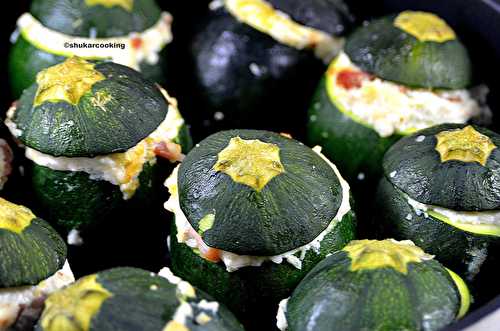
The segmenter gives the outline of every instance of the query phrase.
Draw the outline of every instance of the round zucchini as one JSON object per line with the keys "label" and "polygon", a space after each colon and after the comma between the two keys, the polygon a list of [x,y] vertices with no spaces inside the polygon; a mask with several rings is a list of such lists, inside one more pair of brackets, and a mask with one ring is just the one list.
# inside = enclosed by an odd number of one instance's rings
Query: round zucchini
{"label": "round zucchini", "polygon": [[55,230],[43,220],[36,217],[27,207],[16,205],[0,197],[0,289],[37,284],[52,275],[63,266],[66,258],[66,246]]}
{"label": "round zucchini", "polygon": [[345,48],[330,65],[310,104],[307,132],[310,145],[319,144],[325,148],[325,154],[334,161],[351,182],[359,180],[377,181],[382,173],[381,163],[384,154],[391,145],[401,137],[431,126],[446,123],[465,123],[481,114],[481,107],[466,88],[470,85],[470,62],[466,51],[451,28],[437,16],[429,13],[405,11],[396,16],[385,17],[360,28],[347,39]]}
{"label": "round zucchini", "polygon": [[79,330],[97,330],[101,331],[114,330],[135,330],[154,331],[171,330],[216,331],[243,330],[239,323],[225,307],[214,301],[206,294],[194,288],[190,284],[167,272],[168,279],[144,270],[132,268],[116,268],[83,277],[73,285],[51,295],[46,301],[45,308],[37,327],[38,331]]}
{"label": "round zucchini", "polygon": [[[164,84],[164,73],[166,65],[164,48],[172,39],[170,28],[172,17],[167,13],[162,13],[154,0],[125,0],[121,1],[103,0],[34,0],[31,5],[30,12],[22,15],[18,21],[17,39],[11,50],[9,60],[9,70],[13,95],[18,98],[24,90],[34,83],[38,72],[63,61],[66,57],[79,56],[89,59],[109,59],[141,71],[150,79]],[[91,47],[95,44],[108,44],[107,47]],[[79,44],[71,47],[72,43]]]}
{"label": "round zucchini", "polygon": [[111,221],[122,208],[128,210],[130,214],[150,207],[157,201],[151,197],[161,190],[161,181],[168,173],[160,174],[166,169],[157,167],[157,156],[163,156],[173,162],[181,157],[182,147],[189,149],[191,144],[189,132],[177,108],[176,100],[169,97],[167,93],[156,85],[143,78],[141,74],[127,67],[112,63],[95,63],[79,58],[69,58],[64,62],[40,72],[34,85],[26,90],[18,104],[9,110],[7,125],[11,131],[26,147],[26,156],[34,162],[31,176],[34,192],[39,204],[53,222],[67,232],[73,229],[83,230],[93,225]]}
{"label": "round zucchini", "polygon": [[[319,153],[294,140],[272,132],[253,130],[234,130],[220,132],[205,139],[190,152],[166,183],[172,196],[166,205],[167,209],[175,213],[176,220],[172,230],[171,246],[172,268],[178,274],[223,302],[245,323],[255,326],[261,322],[266,328],[273,323],[272,307],[289,294],[307,272],[326,255],[341,248],[355,236],[355,219],[351,206],[349,186],[341,176],[335,166]],[[253,314],[259,314],[262,320],[256,321]]]}
{"label": "round zucchini", "polygon": [[460,277],[439,263],[410,241],[396,241],[388,239],[381,241],[367,240],[353,241],[341,250],[324,259],[309,273],[294,291],[291,297],[280,305],[280,329],[289,331],[364,330],[397,330],[426,331],[439,330],[461,317],[467,312],[471,299],[466,285]]}
{"label": "round zucchini", "polygon": [[345,46],[345,51],[355,64],[365,71],[383,79],[396,82],[406,86],[433,89],[463,89],[469,86],[471,82],[471,63],[466,49],[458,39],[454,31],[440,18],[434,14],[423,12],[405,11],[397,15],[393,15],[377,19],[364,26],[357,29],[349,38]]}
{"label": "round zucchini", "polygon": [[496,146],[500,146],[500,135],[476,126],[471,126],[446,124],[424,130],[402,139],[390,148],[383,160],[384,176],[379,185],[376,201],[378,211],[376,221],[382,237],[390,236],[399,239],[410,239],[429,253],[434,254],[439,261],[451,267],[469,280],[474,279],[485,263],[500,252],[500,196],[498,191],[500,154]]}
{"label": "round zucchini", "polygon": [[[185,87],[183,102],[189,105],[188,109],[197,109],[196,113],[187,114],[189,121],[199,127],[200,132],[214,132],[222,129],[239,128],[269,129],[287,132],[291,130],[302,133],[303,128],[296,123],[304,123],[306,105],[314,89],[312,82],[316,81],[324,69],[323,59],[327,63],[340,48],[343,41],[342,37],[349,29],[353,20],[343,1],[326,2],[322,0],[307,1],[224,0],[222,6],[211,11],[194,34],[189,49],[189,65],[178,73],[178,81],[187,79],[190,85]],[[319,41],[317,46],[312,39]]]}

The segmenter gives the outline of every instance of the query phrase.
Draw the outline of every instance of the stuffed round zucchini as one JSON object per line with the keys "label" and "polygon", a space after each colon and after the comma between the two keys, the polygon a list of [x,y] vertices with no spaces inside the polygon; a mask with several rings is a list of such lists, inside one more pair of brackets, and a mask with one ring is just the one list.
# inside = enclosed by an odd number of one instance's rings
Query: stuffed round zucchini
{"label": "stuffed round zucchini", "polygon": [[78,56],[88,59],[110,60],[140,71],[148,78],[164,84],[165,55],[164,48],[172,40],[171,27],[172,18],[167,12],[162,13],[154,0],[33,0],[29,13],[25,13],[18,19],[16,31],[13,35],[15,42],[11,50],[9,62],[10,78],[14,96],[19,97],[24,89],[29,87],[35,81],[36,75],[41,70],[61,62],[67,57]]}
{"label": "stuffed round zucchini", "polygon": [[224,0],[211,2],[211,11],[192,38],[189,57],[191,62],[179,75],[184,79],[192,80],[186,88],[185,102],[198,102],[188,108],[198,112],[189,114],[189,121],[198,125],[210,126],[210,133],[221,129],[244,128],[262,128],[288,132],[291,126],[305,121],[306,115],[304,110],[315,87],[310,83],[317,80],[323,71],[324,67],[343,46],[343,36],[352,24],[352,18],[343,0],[333,1],[314,0],[305,2],[300,0]]}
{"label": "stuffed round zucchini", "polygon": [[112,217],[115,212],[125,206],[140,202],[142,210],[150,205],[156,189],[161,187],[161,182],[158,178],[157,155],[172,162],[182,159],[181,149],[189,148],[189,135],[177,107],[175,99],[169,97],[165,91],[146,79],[139,73],[127,67],[109,62],[94,63],[77,57],[72,57],[59,64],[44,70],[37,75],[37,81],[25,91],[17,104],[9,110],[6,123],[12,133],[26,148],[26,157],[33,162],[32,177],[34,194],[43,209],[49,212],[50,218],[65,230],[82,229]]}
{"label": "stuffed round zucchini", "polygon": [[309,110],[308,129],[309,144],[323,146],[325,154],[335,162],[348,179],[378,179],[381,172],[381,164],[384,153],[395,141],[418,130],[444,123],[465,123],[480,113],[480,106],[467,89],[471,82],[471,64],[466,50],[450,27],[436,15],[424,12],[405,11],[396,16],[390,16],[378,19],[356,30],[346,41],[345,49],[331,63],[315,94]]}
{"label": "stuffed round zucchini", "polygon": [[[351,207],[349,186],[332,163],[325,158],[318,149],[313,150],[294,140],[272,132],[252,130],[234,130],[220,132],[205,139],[190,152],[165,183],[172,195],[164,207],[176,215],[170,240],[172,267],[174,272],[226,304],[245,323],[252,325],[263,323],[266,328],[273,324],[274,316],[272,312],[280,300],[289,295],[300,280],[311,268],[328,254],[342,247],[355,236],[355,219]],[[257,320],[252,314],[260,315]]]}
{"label": "stuffed round zucchini", "polygon": [[402,139],[390,148],[383,160],[384,175],[379,184],[376,203],[378,210],[376,221],[383,237],[389,236],[398,239],[410,239],[427,252],[435,255],[438,260],[470,279],[474,278],[485,262],[499,253],[500,233],[500,150],[500,136],[486,129],[469,125],[446,124],[423,130]]}
{"label": "stuffed round zucchini", "polygon": [[38,331],[77,331],[81,330],[92,331],[124,331],[128,330],[157,331],[242,331],[243,329],[235,318],[225,307],[214,301],[204,293],[194,288],[188,283],[175,276],[167,269],[160,271],[166,278],[144,270],[132,268],[116,268],[86,276],[82,278],[72,285],[49,296],[46,301],[44,310],[37,327]]}
{"label": "stuffed round zucchini", "polygon": [[66,260],[66,247],[63,241],[52,227],[42,219],[36,217],[28,208],[17,205],[0,198],[0,330],[5,330],[23,325],[29,324],[31,319],[36,319],[41,310],[45,296],[74,281],[72,273]]}
{"label": "stuffed round zucchini", "polygon": [[317,265],[304,279],[294,291],[290,298],[281,302],[278,314],[278,326],[281,330],[296,331],[313,331],[388,330],[427,331],[437,331],[461,317],[467,312],[471,300],[467,286],[459,276],[439,263],[410,241],[397,241],[389,239],[383,241],[367,240],[353,241],[341,250],[332,254]]}

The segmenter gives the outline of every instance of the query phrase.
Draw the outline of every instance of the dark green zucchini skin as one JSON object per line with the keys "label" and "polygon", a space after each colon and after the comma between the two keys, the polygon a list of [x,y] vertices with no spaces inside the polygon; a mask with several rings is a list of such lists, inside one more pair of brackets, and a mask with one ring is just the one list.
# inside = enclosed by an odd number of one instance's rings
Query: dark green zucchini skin
{"label": "dark green zucchini skin", "polygon": [[[109,8],[100,5],[88,7],[83,0],[72,1],[68,0],[34,0],[29,12],[46,27],[65,34],[77,37],[87,37],[95,32],[97,38],[123,37],[132,32],[141,32],[151,27],[159,20],[161,12],[154,0],[135,0],[132,12],[127,11],[121,7],[117,6]],[[65,57],[49,53],[31,44],[20,35],[12,46],[9,56],[9,75],[11,83],[12,95],[16,98],[20,97],[23,91],[35,82],[37,72],[64,61]],[[159,55],[159,61],[155,66],[144,62],[140,64],[140,68],[145,77],[161,84],[166,83],[165,76],[167,71],[166,48]],[[81,25],[75,25],[73,21],[81,19]]]}
{"label": "dark green zucchini skin", "polygon": [[[164,246],[169,230],[164,220],[161,205],[166,198],[162,193],[164,189],[162,183],[173,165],[156,163],[155,165],[145,164],[139,178],[140,185],[131,200],[123,200],[120,188],[106,181],[90,179],[88,173],[59,171],[33,164],[31,177],[34,196],[37,211],[53,224],[64,237],[73,229],[78,229],[83,240],[83,245],[69,245],[69,255],[75,275],[79,276],[114,267],[126,265],[157,271],[165,262],[165,256],[159,248]],[[130,245],[135,241],[138,245]]]}
{"label": "dark green zucchini skin", "polygon": [[[164,251],[158,248],[165,246],[165,239],[169,233],[169,224],[165,220],[165,214],[162,204],[168,197],[162,184],[175,165],[158,157],[157,162],[153,165],[146,163],[139,177],[140,185],[130,200],[124,200],[120,188],[106,181],[90,179],[89,174],[82,172],[58,171],[32,163],[27,165],[27,176],[32,182],[25,184],[32,188],[34,204],[39,214],[44,216],[65,237],[71,229],[78,229],[84,243],[78,246],[69,245],[69,254],[75,275],[80,276],[106,269],[125,265],[143,268],[154,271],[166,264]],[[184,124],[174,142],[181,144],[184,154],[193,146],[188,127]],[[130,245],[135,241],[141,244]]]}
{"label": "dark green zucchini skin", "polygon": [[[32,186],[35,197],[41,208],[47,211],[48,218],[67,231],[74,229],[82,229],[104,219],[111,214],[115,210],[123,205],[122,193],[119,187],[103,180],[92,180],[87,173],[81,172],[61,171],[55,170],[35,164],[33,164],[32,175]],[[145,184],[144,180],[141,184]]]}
{"label": "dark green zucchini skin", "polygon": [[355,238],[355,214],[350,210],[329,234],[322,240],[319,255],[309,249],[302,263],[302,269],[297,269],[285,261],[280,264],[276,264],[272,262],[265,262],[261,267],[245,267],[233,272],[227,272],[225,266],[221,263],[216,264],[205,260],[195,253],[187,245],[178,243],[176,239],[176,228],[174,223],[171,230],[170,245],[170,251],[173,272],[211,295],[217,300],[225,304],[240,320],[250,330],[263,329],[267,330],[272,329],[275,324],[276,310],[280,300],[289,296],[300,281],[313,267],[327,255],[343,247],[351,240]]}
{"label": "dark green zucchini skin", "polygon": [[[91,227],[110,218],[119,210],[126,207],[140,210],[145,207],[149,207],[162,202],[163,181],[173,168],[173,164],[158,158],[155,164],[146,163],[139,177],[140,185],[130,200],[124,200],[120,187],[104,180],[93,180],[86,172],[58,171],[32,163],[30,176],[31,184],[35,198],[39,207],[56,226],[66,232],[72,229],[83,229]],[[187,126],[183,125],[180,129],[178,137],[173,141],[181,145],[183,153],[189,152],[192,147],[192,140]]]}
{"label": "dark green zucchini skin", "polygon": [[[104,75],[105,79],[97,82],[92,86],[91,90],[81,97],[76,106],[65,101],[53,102],[46,101],[34,107],[34,101],[38,87],[37,82],[24,91],[12,120],[22,132],[18,139],[25,145],[46,154],[54,156],[79,157],[88,157],[125,151],[134,146],[154,131],[166,117],[168,110],[168,105],[159,89],[154,83],[147,80],[137,71],[124,66],[109,62],[102,62],[95,65],[94,69]],[[92,100],[97,93],[104,93],[112,97],[104,106],[107,111],[93,105]],[[68,128],[68,122],[75,123]],[[128,107],[121,107],[124,103]]]}
{"label": "dark green zucchini skin", "polygon": [[441,43],[428,41],[424,42],[420,41],[413,36],[394,26],[395,15],[373,20],[368,24],[357,29],[349,37],[346,42],[345,51],[353,62],[363,70],[383,79],[396,82],[411,87],[438,89],[463,89],[471,84],[471,65],[467,51],[460,41],[456,39]]}
{"label": "dark green zucchini skin", "polygon": [[323,31],[335,36],[341,36],[350,31],[355,20],[346,2],[342,0],[314,0],[310,1],[290,0],[268,0],[267,2],[272,5],[276,9],[288,14],[293,20],[303,25]]}
{"label": "dark green zucchini skin", "polygon": [[[202,219],[209,214],[214,214],[216,219],[212,227],[202,233],[202,238],[209,246],[242,255],[267,256],[278,255],[309,243],[327,228],[336,215],[341,204],[343,192],[339,179],[330,165],[308,147],[294,140],[269,131],[249,130],[230,130],[213,134],[204,140],[186,156],[179,169],[178,178],[180,205],[194,229],[198,230]],[[261,191],[235,181],[225,173],[214,170],[220,152],[226,148],[234,137],[239,137],[244,140],[256,140],[278,146],[280,158],[284,171],[270,180]]]}
{"label": "dark green zucchini skin", "polygon": [[193,148],[193,139],[192,139],[190,130],[188,125],[184,124],[183,124],[180,129],[178,135],[176,139],[174,139],[174,142],[180,145],[183,153],[186,154]]}
{"label": "dark green zucchini skin", "polygon": [[[475,211],[500,210],[500,188],[498,184],[500,180],[500,148],[495,148],[490,154],[484,166],[477,162],[464,162],[456,160],[441,162],[440,155],[435,149],[437,141],[435,135],[441,132],[456,129],[462,129],[468,125],[462,124],[444,124],[417,132],[400,140],[389,149],[383,160],[384,173],[391,183],[406,193],[413,199],[425,204],[439,206],[458,211]],[[495,146],[500,146],[500,135],[487,129],[472,125],[476,131],[489,137]],[[418,136],[425,137],[423,141],[416,141]],[[396,174],[391,178],[390,173]]]}
{"label": "dark green zucchini skin", "polygon": [[359,174],[364,174],[365,180],[378,180],[382,172],[382,159],[388,148],[402,137],[397,134],[383,138],[376,131],[357,122],[339,110],[332,101],[326,89],[326,78],[324,77],[320,83],[309,107],[309,116],[307,124],[308,143],[312,146],[319,145],[323,147],[322,152],[339,167],[342,174],[346,176],[349,183],[357,183]]}
{"label": "dark green zucchini skin", "polygon": [[[194,125],[200,136],[226,129],[241,128],[264,129],[289,132],[299,137],[304,134],[303,124],[306,118],[305,110],[314,90],[315,84],[325,70],[325,66],[311,51],[295,49],[277,42],[272,38],[235,19],[224,8],[210,12],[194,34],[189,49],[189,61],[177,80],[186,79],[188,83],[181,94],[181,100],[193,110],[186,115],[190,123]],[[332,22],[336,20],[335,14],[329,19],[313,10],[314,4],[322,1],[308,1],[310,16],[306,23],[317,22]],[[334,22],[343,27],[339,31],[342,35],[348,28],[349,19],[339,12],[337,16],[343,20]],[[218,111],[224,115],[223,120],[216,120],[214,116]],[[291,1],[293,7],[300,7],[299,1]],[[256,65],[258,70],[254,72],[250,69]]]}
{"label": "dark green zucchini skin", "polygon": [[388,267],[369,270],[350,271],[351,259],[345,251],[339,251],[323,260],[309,273],[294,291],[288,302],[286,313],[289,331],[316,331],[339,330],[347,331],[364,330],[396,330],[429,331],[439,330],[454,321],[460,306],[460,297],[455,284],[445,268],[436,261],[431,260],[418,263],[412,262],[408,264],[408,274],[406,275]]}
{"label": "dark green zucchini skin", "polygon": [[429,215],[425,217],[422,213],[417,214],[413,207],[408,203],[404,193],[384,177],[379,184],[376,196],[376,212],[375,223],[379,238],[394,238],[398,240],[410,239],[418,246],[428,253],[435,255],[436,259],[469,280],[473,280],[480,272],[484,263],[489,259],[500,253],[500,238],[493,236],[470,233],[452,226]]}
{"label": "dark green zucchini skin", "polygon": [[67,248],[64,242],[54,229],[46,222],[39,218],[35,218],[31,222],[20,234],[3,229],[0,229],[0,289],[5,288],[29,285],[35,285],[56,273],[60,269],[62,268],[66,259]]}
{"label": "dark green zucchini skin", "polygon": [[[113,295],[104,301],[96,315],[92,317],[88,331],[112,331],[116,330],[133,331],[139,330],[150,331],[161,331],[173,317],[177,308],[181,302],[176,295],[177,287],[164,278],[144,270],[126,267],[98,272],[96,282]],[[205,325],[199,325],[195,323],[194,318],[187,318],[186,325],[190,330],[197,331],[242,331],[243,329],[237,320],[224,306],[220,306],[216,314],[200,309],[196,305],[200,300],[214,301],[202,291],[196,290],[196,298],[187,300],[196,314],[202,311],[209,314],[212,319]],[[37,327],[38,331],[46,330],[39,323]],[[151,286],[156,286],[156,290],[151,290]]]}
{"label": "dark green zucchini skin", "polygon": [[48,53],[32,45],[20,34],[18,38],[11,48],[9,55],[8,66],[8,70],[12,94],[13,98],[19,98],[22,94],[23,91],[33,84],[36,80],[36,74],[40,71],[54,65],[64,61],[65,57]]}
{"label": "dark green zucchini skin", "polygon": [[[91,34],[91,31],[95,31],[97,38],[105,38],[125,36],[132,32],[143,31],[154,25],[160,17],[161,11],[154,0],[134,0],[132,11],[129,12],[120,6],[106,7],[101,5],[87,6],[85,0],[34,0],[29,11],[45,26],[53,30],[66,34],[74,36],[87,37]],[[81,18],[82,20],[81,24],[74,24],[74,20]]]}

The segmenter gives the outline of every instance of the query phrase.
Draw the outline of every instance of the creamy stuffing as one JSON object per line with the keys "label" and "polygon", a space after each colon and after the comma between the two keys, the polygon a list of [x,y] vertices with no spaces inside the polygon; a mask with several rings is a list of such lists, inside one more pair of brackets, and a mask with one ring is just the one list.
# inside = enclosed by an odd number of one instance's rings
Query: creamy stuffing
{"label": "creamy stuffing", "polygon": [[54,292],[76,281],[67,260],[62,269],[58,271],[52,276],[34,286],[26,286],[10,288],[0,289],[0,330],[5,330],[15,322],[24,307],[28,307],[37,300],[42,300],[49,295]]}
{"label": "creamy stuffing", "polygon": [[[264,262],[269,261],[280,265],[284,260],[296,268],[301,270],[303,260],[309,250],[313,250],[315,253],[319,254],[321,243],[325,236],[329,234],[342,219],[351,209],[349,200],[350,192],[349,184],[343,179],[335,165],[328,160],[321,152],[321,148],[318,146],[312,149],[325,160],[332,168],[339,179],[342,189],[342,201],[337,214],[327,228],[312,241],[306,245],[282,254],[274,256],[260,256],[238,255],[227,251],[217,250],[221,261],[225,264],[227,272],[232,272],[244,267],[251,266],[261,266]],[[165,183],[168,188],[171,195],[169,199],[165,204],[166,209],[175,214],[175,222],[177,230],[176,238],[179,243],[183,243],[196,250],[199,250],[202,255],[209,255],[209,252],[214,249],[206,245],[187,219],[180,206],[177,183],[179,166],[177,166]]]}
{"label": "creamy stuffing", "polygon": [[418,215],[428,216],[429,213],[434,213],[443,216],[452,223],[458,225],[491,225],[500,227],[500,210],[474,211],[459,211],[432,205],[427,205],[407,197],[407,201],[413,208]]}
{"label": "creamy stuffing", "polygon": [[[105,180],[115,185],[119,185],[125,200],[130,199],[134,194],[139,185],[139,177],[145,163],[155,164],[157,154],[172,161],[177,161],[182,159],[181,149],[179,145],[172,142],[178,135],[184,121],[177,107],[177,101],[169,96],[162,88],[162,92],[169,103],[169,109],[165,119],[150,135],[125,152],[99,156],[91,158],[83,157],[56,157],[42,153],[32,148],[26,147],[26,157],[37,164],[54,170],[65,171],[79,171],[88,173],[93,180]],[[15,105],[8,112],[6,123],[13,135],[17,136],[22,133],[11,119],[14,115]]]}
{"label": "creamy stuffing", "polygon": [[[21,34],[25,39],[38,48],[50,53],[68,57],[75,56],[90,59],[106,59],[132,68],[136,70],[140,70],[140,63],[145,62],[152,65],[156,64],[159,59],[159,53],[172,39],[171,25],[172,21],[172,17],[169,13],[163,12],[157,23],[148,29],[140,33],[134,32],[124,37],[102,38],[87,38],[68,35],[50,29],[44,26],[34,17],[29,13],[25,13],[17,20],[17,34]],[[88,47],[69,48],[64,45],[73,44],[102,44],[125,45],[124,49],[118,47],[86,48]]]}
{"label": "creamy stuffing", "polygon": [[465,123],[471,118],[479,115],[481,111],[480,106],[476,100],[472,98],[468,90],[442,90],[414,89],[378,78],[363,71],[355,65],[345,53],[341,52],[329,67],[327,74],[327,89],[330,96],[339,109],[357,121],[371,127],[382,137],[387,137],[396,133],[407,134],[436,125],[447,123]]}
{"label": "creamy stuffing", "polygon": [[289,298],[287,298],[280,301],[276,318],[277,322],[276,325],[279,330],[283,331],[287,330],[288,326],[287,317],[286,319],[287,306]]}
{"label": "creamy stuffing", "polygon": [[[159,271],[158,275],[165,278],[172,284],[177,286],[177,292],[176,294],[181,303],[177,308],[171,321],[166,324],[163,330],[164,331],[185,330],[186,325],[189,321],[194,319],[198,325],[204,325],[211,321],[212,317],[218,313],[220,303],[203,299],[197,302],[192,299],[196,298],[196,291],[189,283],[174,275],[169,268],[165,267]],[[195,310],[199,312],[195,316]],[[188,303],[186,299],[191,299]]]}

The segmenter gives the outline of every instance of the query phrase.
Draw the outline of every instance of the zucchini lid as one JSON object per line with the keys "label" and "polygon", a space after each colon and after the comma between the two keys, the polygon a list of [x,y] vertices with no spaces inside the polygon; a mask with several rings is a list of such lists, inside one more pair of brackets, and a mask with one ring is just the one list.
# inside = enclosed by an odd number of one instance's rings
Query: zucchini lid
{"label": "zucchini lid", "polygon": [[479,211],[500,209],[500,152],[498,148],[500,144],[500,135],[486,129],[472,125],[456,124],[445,124],[420,131],[410,136],[405,137],[392,146],[385,155],[383,162],[384,174],[389,181],[412,199],[424,204],[439,206],[457,211]]}
{"label": "zucchini lid", "polygon": [[386,80],[393,81],[410,87],[421,88],[463,89],[471,84],[471,63],[466,49],[457,38],[453,30],[440,18],[430,13],[406,11],[397,16],[393,15],[375,20],[357,29],[346,41],[345,51],[353,62],[363,70]]}
{"label": "zucchini lid", "polygon": [[43,0],[33,0],[30,10],[31,14],[35,17],[46,27],[59,32],[69,35],[81,37],[95,36],[95,38],[104,38],[125,36],[132,32],[141,32],[153,26],[160,19],[161,11],[154,0]]}
{"label": "zucchini lid", "polygon": [[168,105],[159,88],[136,71],[127,67],[109,62],[96,63],[73,57],[59,64],[39,72],[37,76],[37,82],[23,92],[17,109],[10,120],[16,125],[15,135],[24,144],[43,153],[55,156],[77,157],[81,156],[86,157],[125,151],[134,146],[154,131],[165,118],[168,111]]}
{"label": "zucchini lid", "polygon": [[[226,330],[241,330],[238,323],[233,316],[226,308],[217,304],[206,294],[192,287],[186,282],[175,284],[160,276],[145,270],[127,267],[108,270],[84,277],[68,287],[48,297],[45,304],[45,308],[38,324],[38,330],[52,331],[61,330],[117,330],[152,330],[159,331],[169,324],[177,324],[178,328],[172,327],[172,330]],[[204,325],[197,325],[195,318],[203,316]],[[179,321],[177,316],[185,317],[185,321]],[[209,305],[199,304],[203,301]]]}
{"label": "zucchini lid", "polygon": [[308,1],[296,0],[267,0],[273,7],[289,15],[295,21],[306,26],[322,31],[334,36],[343,36],[349,31],[354,22],[354,18],[347,5],[343,0],[312,0]]}
{"label": "zucchini lid", "polygon": [[294,291],[288,302],[286,314],[289,330],[305,330],[314,322],[314,330],[331,330],[333,325],[337,325],[343,330],[438,330],[464,314],[468,309],[470,301],[469,292],[460,277],[448,270],[410,241],[397,241],[389,239],[381,241],[369,240],[353,241],[341,250],[324,259],[311,270]]}
{"label": "zucchini lid", "polygon": [[271,132],[254,130],[230,130],[214,134],[205,139],[186,156],[179,169],[178,183],[180,206],[193,228],[197,231],[208,246],[242,255],[265,256],[274,256],[298,248],[311,242],[334,220],[341,203],[343,194],[339,179],[331,166],[316,153],[299,142]]}
{"label": "zucchini lid", "polygon": [[35,285],[51,276],[63,267],[66,257],[66,246],[63,240],[51,226],[43,220],[35,216],[28,208],[17,205],[0,198],[0,289],[5,288],[29,285]]}

